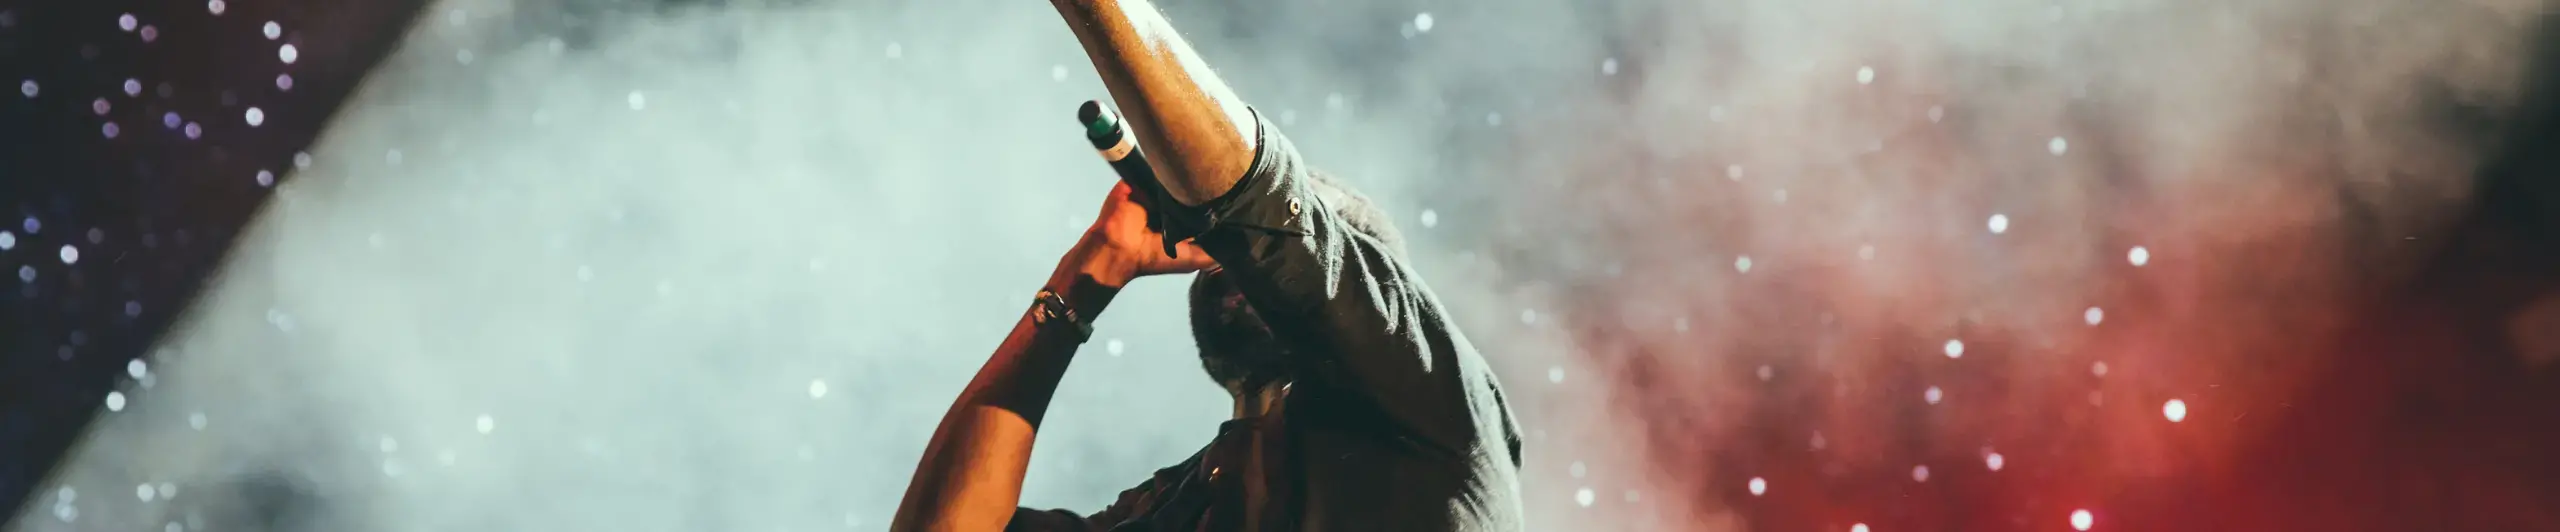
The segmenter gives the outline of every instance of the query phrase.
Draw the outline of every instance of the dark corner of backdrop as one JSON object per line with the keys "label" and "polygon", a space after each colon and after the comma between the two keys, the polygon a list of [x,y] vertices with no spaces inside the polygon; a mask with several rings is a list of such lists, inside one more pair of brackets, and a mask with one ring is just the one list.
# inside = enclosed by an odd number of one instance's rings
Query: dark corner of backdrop
{"label": "dark corner of backdrop", "polygon": [[0,348],[0,512],[0,520],[12,519],[83,433],[131,361],[145,356],[204,286],[232,243],[277,184],[294,174],[295,161],[369,70],[394,48],[424,0],[295,1],[157,0],[142,2],[0,0],[0,232]]}

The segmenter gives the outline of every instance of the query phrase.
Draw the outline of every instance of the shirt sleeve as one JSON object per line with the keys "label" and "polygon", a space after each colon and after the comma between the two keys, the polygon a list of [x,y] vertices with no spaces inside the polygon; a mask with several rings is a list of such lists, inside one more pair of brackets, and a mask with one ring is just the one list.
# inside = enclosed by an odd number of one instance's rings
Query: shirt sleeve
{"label": "shirt sleeve", "polygon": [[1327,201],[1349,201],[1319,182],[1292,143],[1257,112],[1254,116],[1259,147],[1250,170],[1230,191],[1195,209],[1208,226],[1196,240],[1235,279],[1240,290],[1278,336],[1289,339],[1302,360],[1296,380],[1301,387],[1315,380],[1332,392],[1358,397],[1410,432],[1454,447],[1470,437],[1467,387],[1460,366],[1473,350],[1447,317],[1443,306],[1391,245],[1356,229]]}
{"label": "shirt sleeve", "polygon": [[1005,527],[1005,532],[1105,532],[1144,512],[1149,505],[1158,479],[1151,478],[1136,487],[1121,492],[1117,499],[1103,510],[1089,515],[1081,515],[1070,510],[1018,508]]}

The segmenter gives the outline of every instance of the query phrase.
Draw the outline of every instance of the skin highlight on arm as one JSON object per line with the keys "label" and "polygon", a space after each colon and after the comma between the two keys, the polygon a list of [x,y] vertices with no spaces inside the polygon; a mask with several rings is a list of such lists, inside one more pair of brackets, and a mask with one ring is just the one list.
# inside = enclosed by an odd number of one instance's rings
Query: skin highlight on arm
{"label": "skin highlight on arm", "polygon": [[1051,0],[1085,48],[1106,87],[1150,156],[1150,163],[1175,200],[1194,207],[1224,194],[1244,175],[1252,163],[1257,148],[1251,111],[1175,31],[1169,22],[1147,0]]}

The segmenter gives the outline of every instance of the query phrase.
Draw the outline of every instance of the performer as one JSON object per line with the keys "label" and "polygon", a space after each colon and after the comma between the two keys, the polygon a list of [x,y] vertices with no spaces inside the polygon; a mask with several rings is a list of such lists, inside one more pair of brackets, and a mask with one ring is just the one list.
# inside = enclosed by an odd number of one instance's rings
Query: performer
{"label": "performer", "polygon": [[[1519,432],[1492,371],[1404,258],[1394,233],[1364,198],[1308,166],[1285,136],[1238,100],[1146,0],[1051,0],[1078,36],[1144,146],[1169,198],[1141,197],[1124,183],[1109,193],[1096,222],[1060,262],[1023,317],[947,413],[925,451],[892,527],[896,530],[1124,530],[1511,531],[1523,528],[1517,478],[1521,450]],[[1235,399],[1235,415],[1206,449],[1123,493],[1113,506],[1091,514],[1016,508],[1037,426],[1074,352],[1091,335],[1090,325],[1126,283],[1143,276],[1194,273],[1190,313],[1204,367]],[[1161,233],[1148,229],[1149,208],[1161,209],[1200,233],[1168,257]]]}

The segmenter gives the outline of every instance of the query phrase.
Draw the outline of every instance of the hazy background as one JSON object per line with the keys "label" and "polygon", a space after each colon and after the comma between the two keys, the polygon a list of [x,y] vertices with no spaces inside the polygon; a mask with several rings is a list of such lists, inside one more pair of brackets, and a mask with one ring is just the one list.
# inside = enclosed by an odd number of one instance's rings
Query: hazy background
{"label": "hazy background", "polygon": [[[2241,405],[2289,407],[2366,286],[2399,276],[2466,194],[2480,150],[2437,116],[2446,107],[2505,110],[2518,96],[2532,1],[2138,1],[1330,2],[1167,3],[1170,16],[1246,98],[1283,124],[1308,155],[1378,197],[1414,242],[1415,259],[1503,375],[1530,436],[1524,484],[1537,530],[1846,529],[1852,522],[2057,528],[2072,508],[2160,508],[2162,478],[2231,487],[2232,464],[2269,431]],[[646,2],[453,0],[431,7],[255,224],[215,286],[134,380],[18,525],[27,530],[794,530],[883,528],[931,427],[1093,212],[1113,177],[1077,137],[1070,110],[1105,93],[1053,9],[1038,2]],[[1117,301],[1062,386],[1036,451],[1024,504],[1089,510],[1205,443],[1229,407],[1196,366],[1175,280],[1147,280]],[[2265,494],[2238,500],[2279,509],[2318,506]],[[2172,398],[2194,417],[2163,419]]]}

